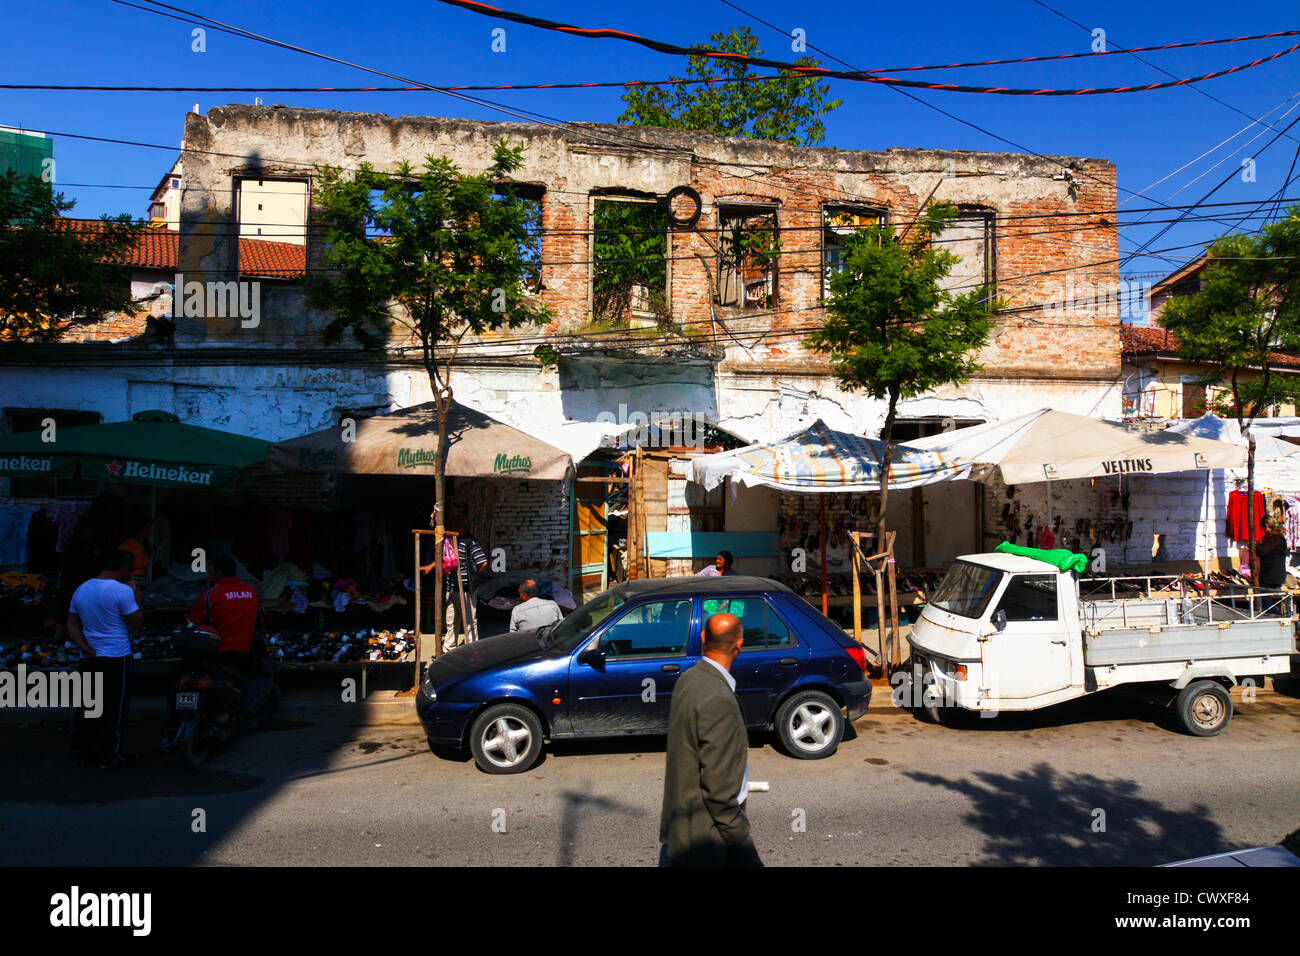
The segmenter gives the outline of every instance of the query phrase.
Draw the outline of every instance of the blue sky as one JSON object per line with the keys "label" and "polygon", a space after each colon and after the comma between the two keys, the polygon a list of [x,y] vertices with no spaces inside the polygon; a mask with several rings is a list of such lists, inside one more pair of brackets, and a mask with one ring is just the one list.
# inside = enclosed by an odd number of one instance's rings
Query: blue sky
{"label": "blue sky", "polygon": [[[1146,93],[1090,97],[1000,97],[919,91],[916,96],[1036,152],[1106,157],[1118,166],[1121,209],[1196,201],[1247,156],[1255,157],[1255,182],[1235,176],[1211,200],[1262,202],[1282,184],[1300,143],[1300,124],[1262,153],[1273,131],[1173,197],[1169,196],[1258,132],[1255,128],[1137,198],[1122,190],[1141,191],[1243,128],[1254,118],[1283,104],[1269,119],[1279,128],[1299,115],[1300,65],[1299,51],[1276,62],[1199,86],[1228,107],[1187,87]],[[256,0],[176,0],[176,5],[291,43],[433,84],[562,82],[661,78],[684,72],[684,61],[622,42],[582,39],[500,22],[439,3],[402,0],[265,4]],[[208,30],[205,53],[191,52],[191,25],[104,0],[54,0],[40,4],[8,5],[0,48],[0,82],[126,85],[394,85],[354,69]],[[1031,1],[795,5],[771,0],[736,0],[739,6],[787,30],[804,29],[808,42],[860,68],[1089,51],[1092,36]],[[0,124],[178,147],[186,110],[253,101],[255,94],[0,91]],[[1087,26],[1103,28],[1112,44],[1135,46],[1262,33],[1300,27],[1294,0],[1256,0],[1246,3],[1050,1],[1051,6]],[[835,80],[831,93],[845,104],[828,118],[825,145],[846,148],[926,147],[1010,151],[1012,147],[885,88]],[[671,0],[627,5],[587,0],[497,0],[496,6],[585,26],[613,27],[684,45],[707,41],[709,34],[747,23],[771,58],[793,59],[789,41],[717,0]],[[78,203],[74,214],[147,213],[148,188],[154,185],[172,161],[173,152],[55,137],[58,186]],[[908,75],[956,82],[1021,87],[1092,87],[1147,83],[1167,79],[1155,69],[1124,55],[1086,60]],[[305,107],[503,119],[505,114],[432,92],[364,94],[263,93],[263,101]],[[480,94],[498,104],[568,120],[613,121],[623,107],[617,89]],[[1300,41],[1296,37],[1142,55],[1180,78],[1246,62]],[[1225,228],[1217,222],[1183,223],[1156,243],[1156,248],[1208,241]],[[1125,273],[1164,273],[1196,253],[1190,249],[1131,262]],[[1134,249],[1158,227],[1137,226],[1121,233],[1121,249]],[[506,28],[506,52],[492,52],[492,29]],[[1300,180],[1287,191],[1300,197]]]}

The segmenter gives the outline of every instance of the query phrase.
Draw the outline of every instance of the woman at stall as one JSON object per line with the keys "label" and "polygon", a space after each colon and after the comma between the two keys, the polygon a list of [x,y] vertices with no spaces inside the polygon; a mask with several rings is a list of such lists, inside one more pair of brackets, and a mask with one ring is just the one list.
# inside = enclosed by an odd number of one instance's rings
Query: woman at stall
{"label": "woman at stall", "polygon": [[1265,536],[1256,547],[1255,552],[1258,566],[1257,579],[1261,587],[1272,589],[1279,589],[1285,586],[1286,578],[1285,562],[1288,550],[1282,524],[1275,519],[1270,519],[1267,523]]}

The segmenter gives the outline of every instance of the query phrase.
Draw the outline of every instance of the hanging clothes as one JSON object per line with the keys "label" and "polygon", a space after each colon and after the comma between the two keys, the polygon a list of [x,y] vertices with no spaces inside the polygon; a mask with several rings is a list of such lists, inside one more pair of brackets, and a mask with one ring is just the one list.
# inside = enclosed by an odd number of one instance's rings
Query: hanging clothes
{"label": "hanging clothes", "polygon": [[10,566],[25,565],[27,560],[27,535],[30,522],[35,513],[35,509],[15,504],[0,505],[0,566]]}
{"label": "hanging clothes", "polygon": [[[1248,500],[1246,491],[1234,490],[1228,495],[1227,520],[1227,536],[1233,541],[1242,541],[1251,539],[1248,521]],[[1264,522],[1266,515],[1264,494],[1256,489],[1254,493],[1254,531],[1253,540],[1257,541],[1262,540],[1264,533]]]}
{"label": "hanging clothes", "polygon": [[1300,549],[1300,498],[1288,495],[1282,498],[1285,504],[1284,521],[1284,532],[1287,542],[1288,550],[1293,551]]}

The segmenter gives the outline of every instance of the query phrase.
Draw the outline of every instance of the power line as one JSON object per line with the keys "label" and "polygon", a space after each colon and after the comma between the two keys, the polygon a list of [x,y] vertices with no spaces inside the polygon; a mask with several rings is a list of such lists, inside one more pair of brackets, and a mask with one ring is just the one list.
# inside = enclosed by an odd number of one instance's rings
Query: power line
{"label": "power line", "polygon": [[830,78],[894,86],[962,93],[1021,96],[1081,96],[1144,92],[1197,83],[1251,69],[1295,52],[1300,44],[1250,62],[1222,70],[1166,82],[1136,86],[1066,89],[1039,89],[975,86],[908,80],[850,70],[831,70],[823,67],[695,47],[686,47],[640,36],[626,31],[602,28],[585,28],[488,6],[471,0],[437,0],[493,19],[504,20],[588,39],[610,39],[633,43],[664,54],[716,59],[781,70],[816,78]]}
{"label": "power line", "polygon": [[[1141,63],[1167,76],[1173,77],[1173,74],[1137,55],[1140,52],[1146,52],[1148,48],[1134,48],[1130,49],[1118,48],[1111,52],[1124,53]],[[1253,123],[1263,123],[1260,118],[1251,117],[1250,114],[1220,99],[1207,91],[1191,86],[1193,90],[1215,102],[1241,115],[1251,119]],[[1091,35],[1092,31],[1080,22],[1057,10],[1041,0],[1033,0],[1036,4],[1058,17],[1063,19]],[[1277,132],[1276,128],[1268,124],[1262,124]]]}
{"label": "power line", "polygon": [[[1300,35],[1300,30],[1287,30],[1263,34],[1170,43],[1141,47],[923,65],[903,65],[851,71],[861,75],[959,69],[1058,61],[1202,47]],[[168,86],[69,84],[0,84],[3,90],[40,91],[197,93],[375,93],[430,92],[434,90],[424,86],[361,87],[317,86]],[[438,89],[461,92],[546,91],[559,89],[632,88],[640,86],[699,85],[740,82],[781,82],[807,79],[803,76],[779,74],[737,77],[642,79],[609,81],[559,82],[519,84],[441,84]],[[184,22],[192,22],[185,18],[157,11],[146,10]],[[216,28],[228,35],[242,36],[237,30]],[[137,9],[146,9],[132,3],[123,3]]]}

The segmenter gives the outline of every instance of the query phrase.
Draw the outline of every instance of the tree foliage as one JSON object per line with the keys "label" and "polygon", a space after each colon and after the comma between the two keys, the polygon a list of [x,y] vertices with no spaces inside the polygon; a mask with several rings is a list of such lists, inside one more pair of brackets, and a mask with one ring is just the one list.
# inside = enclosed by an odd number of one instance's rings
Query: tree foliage
{"label": "tree foliage", "polygon": [[[1247,479],[1247,526],[1254,526],[1254,441],[1250,434],[1251,423],[1272,404],[1300,402],[1300,381],[1294,374],[1277,374],[1277,352],[1300,352],[1300,203],[1289,208],[1287,216],[1253,235],[1231,234],[1221,237],[1210,246],[1199,292],[1170,297],[1158,320],[1176,336],[1179,357],[1210,367],[1201,384],[1222,386],[1226,381],[1230,401],[1206,402],[1215,412],[1235,418],[1248,442]],[[1249,542],[1250,559],[1258,574],[1253,540]]]}
{"label": "tree foliage", "polygon": [[648,295],[650,310],[655,312],[661,324],[667,323],[669,313],[666,297],[668,216],[664,207],[655,203],[599,199],[595,204],[593,223],[594,260],[593,269],[593,313],[598,319],[626,322],[634,300],[636,287],[643,287]]}
{"label": "tree foliage", "polygon": [[[714,82],[637,85],[622,95],[628,107],[618,118],[619,123],[674,129],[702,130],[722,135],[774,141],[794,145],[817,145],[825,139],[824,116],[841,105],[839,100],[826,101],[830,86],[814,77],[782,70],[776,79],[746,80],[751,68],[742,61],[723,60],[702,56],[691,56],[687,71],[686,79]],[[763,53],[755,36],[746,26],[723,33],[715,33],[702,49],[753,56]],[[806,56],[795,61],[800,66],[818,66],[820,61]]]}
{"label": "tree foliage", "polygon": [[[316,200],[324,215],[325,271],[306,282],[308,304],[332,313],[320,333],[328,345],[350,336],[373,353],[381,354],[393,338],[394,325],[407,328],[417,340],[433,390],[438,426],[434,500],[435,556],[441,552],[448,416],[452,403],[451,375],[459,346],[469,336],[549,321],[553,313],[533,295],[540,286],[540,259],[536,232],[538,205],[508,180],[523,167],[523,147],[511,147],[503,140],[495,145],[492,164],[482,175],[466,175],[449,159],[430,156],[418,173],[405,162],[391,175],[364,164],[351,176],[336,168],[321,169]],[[443,616],[442,565],[434,560],[435,635],[441,640]]]}
{"label": "tree foliage", "polygon": [[941,385],[962,383],[979,368],[974,353],[985,345],[992,326],[993,305],[987,287],[956,294],[943,289],[941,283],[961,259],[931,241],[956,216],[952,206],[932,206],[923,215],[905,239],[897,236],[891,223],[865,226],[851,234],[845,243],[842,267],[830,274],[826,321],[804,341],[808,348],[828,355],[839,383],[848,390],[862,390],[875,398],[896,401],[928,392]]}
{"label": "tree foliage", "polygon": [[1158,321],[1177,336],[1179,356],[1210,367],[1204,383],[1228,387],[1231,401],[1212,403],[1215,410],[1235,417],[1244,428],[1271,405],[1300,400],[1300,383],[1294,375],[1276,375],[1278,352],[1300,352],[1300,205],[1292,206],[1286,218],[1267,226],[1257,235],[1232,234],[1219,238],[1209,247],[1200,292],[1170,297]]}
{"label": "tree foliage", "polygon": [[956,209],[947,205],[929,206],[905,236],[896,235],[893,224],[881,223],[862,227],[846,239],[841,267],[830,275],[825,322],[804,340],[805,348],[828,355],[838,383],[848,391],[861,391],[889,403],[880,438],[886,444],[879,532],[883,543],[888,464],[897,405],[901,398],[917,397],[944,385],[964,383],[979,367],[975,354],[986,344],[998,304],[985,286],[954,295],[941,284],[961,258],[932,242],[955,217]]}
{"label": "tree foliage", "polygon": [[69,325],[85,325],[137,310],[130,289],[131,269],[122,263],[126,253],[134,247],[140,229],[126,214],[89,223],[61,218],[76,205],[39,176],[25,176],[11,170],[0,176],[0,340],[53,341],[65,333]]}
{"label": "tree foliage", "polygon": [[465,175],[449,159],[429,156],[418,174],[405,162],[391,175],[364,164],[350,176],[336,168],[322,168],[316,200],[324,215],[325,272],[307,280],[308,303],[333,314],[322,330],[323,341],[333,345],[349,334],[370,351],[381,351],[390,340],[394,323],[407,327],[421,344],[426,367],[436,386],[445,388],[456,346],[469,335],[547,321],[552,313],[531,295],[540,280],[535,233],[536,205],[506,179],[523,167],[523,147],[510,147],[503,141],[495,146],[492,166],[482,175]]}

